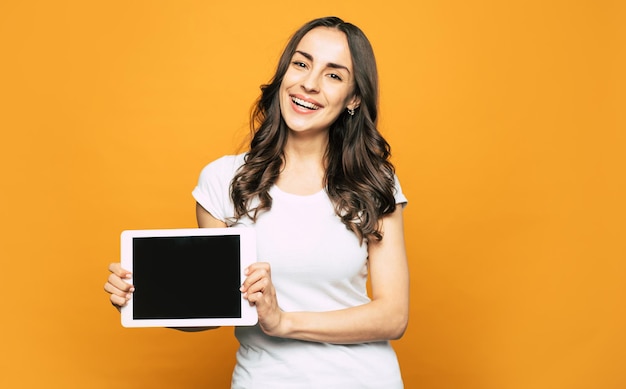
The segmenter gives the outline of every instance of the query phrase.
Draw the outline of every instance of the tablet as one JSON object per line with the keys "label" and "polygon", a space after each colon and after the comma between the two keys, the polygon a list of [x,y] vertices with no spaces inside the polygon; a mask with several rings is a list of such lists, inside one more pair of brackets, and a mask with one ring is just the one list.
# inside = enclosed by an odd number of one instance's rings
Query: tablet
{"label": "tablet", "polygon": [[135,288],[133,295],[126,306],[121,309],[121,319],[123,327],[192,327],[215,326],[247,326],[256,324],[258,319],[256,309],[244,299],[239,289],[244,280],[244,269],[256,261],[256,238],[253,228],[199,228],[193,229],[127,230],[121,233],[121,266],[132,272],[132,279],[128,280]]}

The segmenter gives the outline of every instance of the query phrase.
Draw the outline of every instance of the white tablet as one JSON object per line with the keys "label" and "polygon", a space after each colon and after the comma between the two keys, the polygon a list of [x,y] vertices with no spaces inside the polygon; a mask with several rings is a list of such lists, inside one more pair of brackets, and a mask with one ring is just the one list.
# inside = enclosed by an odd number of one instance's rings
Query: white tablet
{"label": "white tablet", "polygon": [[256,238],[253,228],[199,228],[195,229],[128,230],[121,233],[121,266],[132,272],[132,278],[128,281],[136,287],[132,297],[120,313],[123,327],[192,327],[215,326],[245,326],[257,324],[257,310],[244,299],[239,289],[244,280],[244,269],[256,261]]}

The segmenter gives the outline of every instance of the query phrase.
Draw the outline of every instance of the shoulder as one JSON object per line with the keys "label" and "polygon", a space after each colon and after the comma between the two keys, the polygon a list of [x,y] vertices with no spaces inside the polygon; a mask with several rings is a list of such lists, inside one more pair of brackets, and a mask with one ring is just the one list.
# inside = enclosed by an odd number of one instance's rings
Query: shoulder
{"label": "shoulder", "polygon": [[238,169],[243,165],[245,157],[245,153],[235,155],[225,155],[211,162],[204,167],[201,173],[201,180],[226,179],[230,180],[235,174]]}
{"label": "shoulder", "polygon": [[221,221],[225,221],[233,215],[232,203],[230,201],[230,184],[237,171],[244,163],[245,154],[229,155],[221,157],[211,162],[202,169],[198,182],[192,193],[193,196],[198,203],[215,218]]}
{"label": "shoulder", "polygon": [[401,204],[404,208],[408,202],[408,201],[403,191],[398,178],[394,173],[394,195],[396,203],[397,204]]}
{"label": "shoulder", "polygon": [[208,168],[216,170],[237,171],[239,167],[243,165],[245,158],[246,152],[241,154],[233,155],[226,155],[219,158],[209,163],[204,169]]}

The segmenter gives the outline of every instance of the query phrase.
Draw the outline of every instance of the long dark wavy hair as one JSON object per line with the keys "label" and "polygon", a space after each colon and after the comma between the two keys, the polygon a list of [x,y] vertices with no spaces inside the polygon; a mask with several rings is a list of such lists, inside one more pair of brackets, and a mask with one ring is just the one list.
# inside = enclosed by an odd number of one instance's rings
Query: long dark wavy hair
{"label": "long dark wavy hair", "polygon": [[[299,42],[311,30],[318,27],[334,28],[346,34],[354,70],[355,94],[361,101],[353,116],[344,111],[330,127],[328,144],[325,156],[325,171],[324,185],[338,215],[349,230],[353,231],[362,242],[364,238],[381,240],[383,236],[380,226],[381,216],[395,211],[394,184],[394,168],[390,161],[390,147],[377,128],[378,96],[378,76],[375,58],[370,42],[359,28],[336,17],[325,17],[308,22],[293,34],[281,56],[275,74],[269,83],[261,86],[261,95],[251,113],[252,140],[244,163],[231,182],[231,196],[235,209],[235,219],[247,216],[255,222],[260,212],[271,209],[272,199],[268,192],[279,176],[284,160],[284,147],[287,139],[288,129],[282,117],[279,104],[279,89]],[[258,198],[258,205],[250,210],[251,200]]]}

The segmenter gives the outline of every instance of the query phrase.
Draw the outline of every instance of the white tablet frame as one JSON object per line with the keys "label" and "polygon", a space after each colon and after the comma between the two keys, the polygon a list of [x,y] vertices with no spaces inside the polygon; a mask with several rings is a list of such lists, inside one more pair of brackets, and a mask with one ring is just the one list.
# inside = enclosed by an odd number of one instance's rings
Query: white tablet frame
{"label": "white tablet frame", "polygon": [[[257,260],[255,231],[251,228],[210,228],[176,229],[124,230],[121,234],[121,268],[133,271],[133,239],[148,237],[179,237],[236,235],[240,236],[240,285],[245,280],[244,269]],[[251,305],[242,295],[240,302],[241,306],[241,317],[225,318],[152,319],[134,319],[133,313],[134,306],[132,297],[121,310],[121,322],[124,327],[199,327],[222,326],[251,326],[256,324],[258,320],[256,307]],[[178,274],[182,273],[185,269],[176,269]],[[134,283],[131,277],[127,282]]]}

